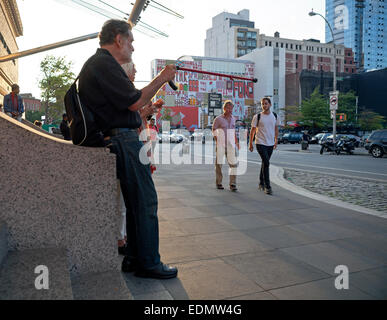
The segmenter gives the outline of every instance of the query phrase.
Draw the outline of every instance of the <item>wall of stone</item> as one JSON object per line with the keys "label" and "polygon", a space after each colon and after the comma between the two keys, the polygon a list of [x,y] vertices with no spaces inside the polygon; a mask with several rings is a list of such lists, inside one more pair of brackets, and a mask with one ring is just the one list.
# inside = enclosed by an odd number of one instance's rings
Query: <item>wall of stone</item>
{"label": "wall of stone", "polygon": [[9,250],[16,250],[51,247],[63,247],[67,249],[70,263],[69,269],[72,273],[79,274],[117,269],[117,238],[118,222],[117,211],[115,155],[109,153],[108,149],[77,147],[68,142],[38,131],[14,120],[0,112],[0,219],[7,223],[9,231]]}

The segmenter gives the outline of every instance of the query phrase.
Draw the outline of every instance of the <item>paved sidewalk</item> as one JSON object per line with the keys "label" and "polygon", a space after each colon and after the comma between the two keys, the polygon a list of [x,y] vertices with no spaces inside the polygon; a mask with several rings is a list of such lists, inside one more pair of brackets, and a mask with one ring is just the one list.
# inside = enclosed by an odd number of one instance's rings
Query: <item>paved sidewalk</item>
{"label": "paved sidewalk", "polygon": [[[387,299],[387,219],[369,215],[333,206],[304,197],[273,185],[274,196],[268,196],[257,190],[258,165],[249,164],[247,174],[238,177],[239,192],[215,189],[214,167],[210,165],[178,165],[159,166],[154,177],[159,196],[160,250],[163,262],[176,265],[179,269],[179,278],[163,281],[137,278],[130,274],[124,276],[135,299],[331,299]],[[334,285],[336,275],[334,271],[337,265],[347,265],[349,273],[349,290],[337,290]],[[227,170],[224,166],[224,186],[228,184]]]}

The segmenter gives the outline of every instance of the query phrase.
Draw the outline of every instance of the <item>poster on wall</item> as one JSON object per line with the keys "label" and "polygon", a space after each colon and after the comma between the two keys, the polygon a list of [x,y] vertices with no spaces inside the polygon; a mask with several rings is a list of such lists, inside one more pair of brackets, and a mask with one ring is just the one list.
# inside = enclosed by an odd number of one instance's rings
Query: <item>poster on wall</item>
{"label": "poster on wall", "polygon": [[[232,100],[235,106],[233,113],[236,118],[242,121],[246,116],[247,110],[247,106],[252,105],[254,101],[254,86],[252,82],[240,80],[232,81],[228,78],[179,70],[176,74],[175,83],[178,88],[178,91],[173,91],[166,83],[156,95],[156,99],[162,98],[166,102],[165,107],[171,107],[168,112],[174,113],[177,109],[182,113],[180,121],[187,121],[186,127],[198,126],[199,117],[198,116],[198,109],[208,107],[208,94],[217,94],[221,95],[221,103],[223,104],[225,100]],[[152,77],[156,76],[167,64],[178,64],[182,67],[197,70],[202,70],[202,61],[174,61],[158,59],[153,61],[152,66]],[[245,77],[254,77],[254,64],[245,63]],[[192,108],[196,110],[195,116],[189,111],[184,112],[185,108]],[[214,112],[214,109],[209,108],[208,111],[210,115],[218,115],[219,111]],[[176,120],[180,116],[174,114]],[[196,119],[195,122],[187,119]]]}
{"label": "poster on wall", "polygon": [[158,127],[162,127],[162,121],[170,121],[171,128],[183,128],[189,131],[193,131],[198,128],[199,118],[199,108],[195,107],[165,107],[161,109],[161,110],[156,119]]}

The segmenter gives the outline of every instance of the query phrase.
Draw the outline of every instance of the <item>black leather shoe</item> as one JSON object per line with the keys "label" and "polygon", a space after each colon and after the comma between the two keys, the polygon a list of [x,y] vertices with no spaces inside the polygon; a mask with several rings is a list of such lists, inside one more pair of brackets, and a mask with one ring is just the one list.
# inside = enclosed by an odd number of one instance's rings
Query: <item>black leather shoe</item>
{"label": "black leather shoe", "polygon": [[265,188],[264,192],[266,193],[264,194],[271,195],[272,195],[272,189],[270,188]]}
{"label": "black leather shoe", "polygon": [[222,184],[217,184],[217,189],[222,190],[224,190],[224,188]]}
{"label": "black leather shoe", "polygon": [[236,192],[238,190],[236,186],[237,185],[230,185],[230,189],[231,191]]}
{"label": "black leather shoe", "polygon": [[121,270],[126,273],[135,272],[138,268],[138,264],[136,260],[130,259],[126,256],[125,256],[122,262]]}
{"label": "black leather shoe", "polygon": [[163,279],[168,279],[176,277],[178,272],[177,268],[173,267],[169,267],[168,265],[161,263],[160,264],[160,265],[155,268],[151,269],[138,269],[135,274],[136,277],[148,278]]}

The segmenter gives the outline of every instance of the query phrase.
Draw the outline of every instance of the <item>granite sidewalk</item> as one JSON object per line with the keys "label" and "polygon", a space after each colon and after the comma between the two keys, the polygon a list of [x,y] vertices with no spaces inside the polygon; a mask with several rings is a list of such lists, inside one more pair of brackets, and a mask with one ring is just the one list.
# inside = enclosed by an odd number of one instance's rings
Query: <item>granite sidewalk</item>
{"label": "granite sidewalk", "polygon": [[[258,165],[249,164],[246,174],[238,177],[238,192],[215,189],[214,167],[210,165],[159,165],[154,178],[159,197],[160,252],[163,262],[178,266],[179,277],[171,280],[157,280],[136,278],[131,274],[124,274],[125,279],[134,299],[166,300],[171,299],[361,299],[387,299],[387,219],[348,210],[310,199],[273,185],[274,196],[265,195],[257,189]],[[349,268],[349,290],[336,290],[335,285],[335,267],[343,264]],[[224,186],[228,185],[227,171],[224,166]]]}

